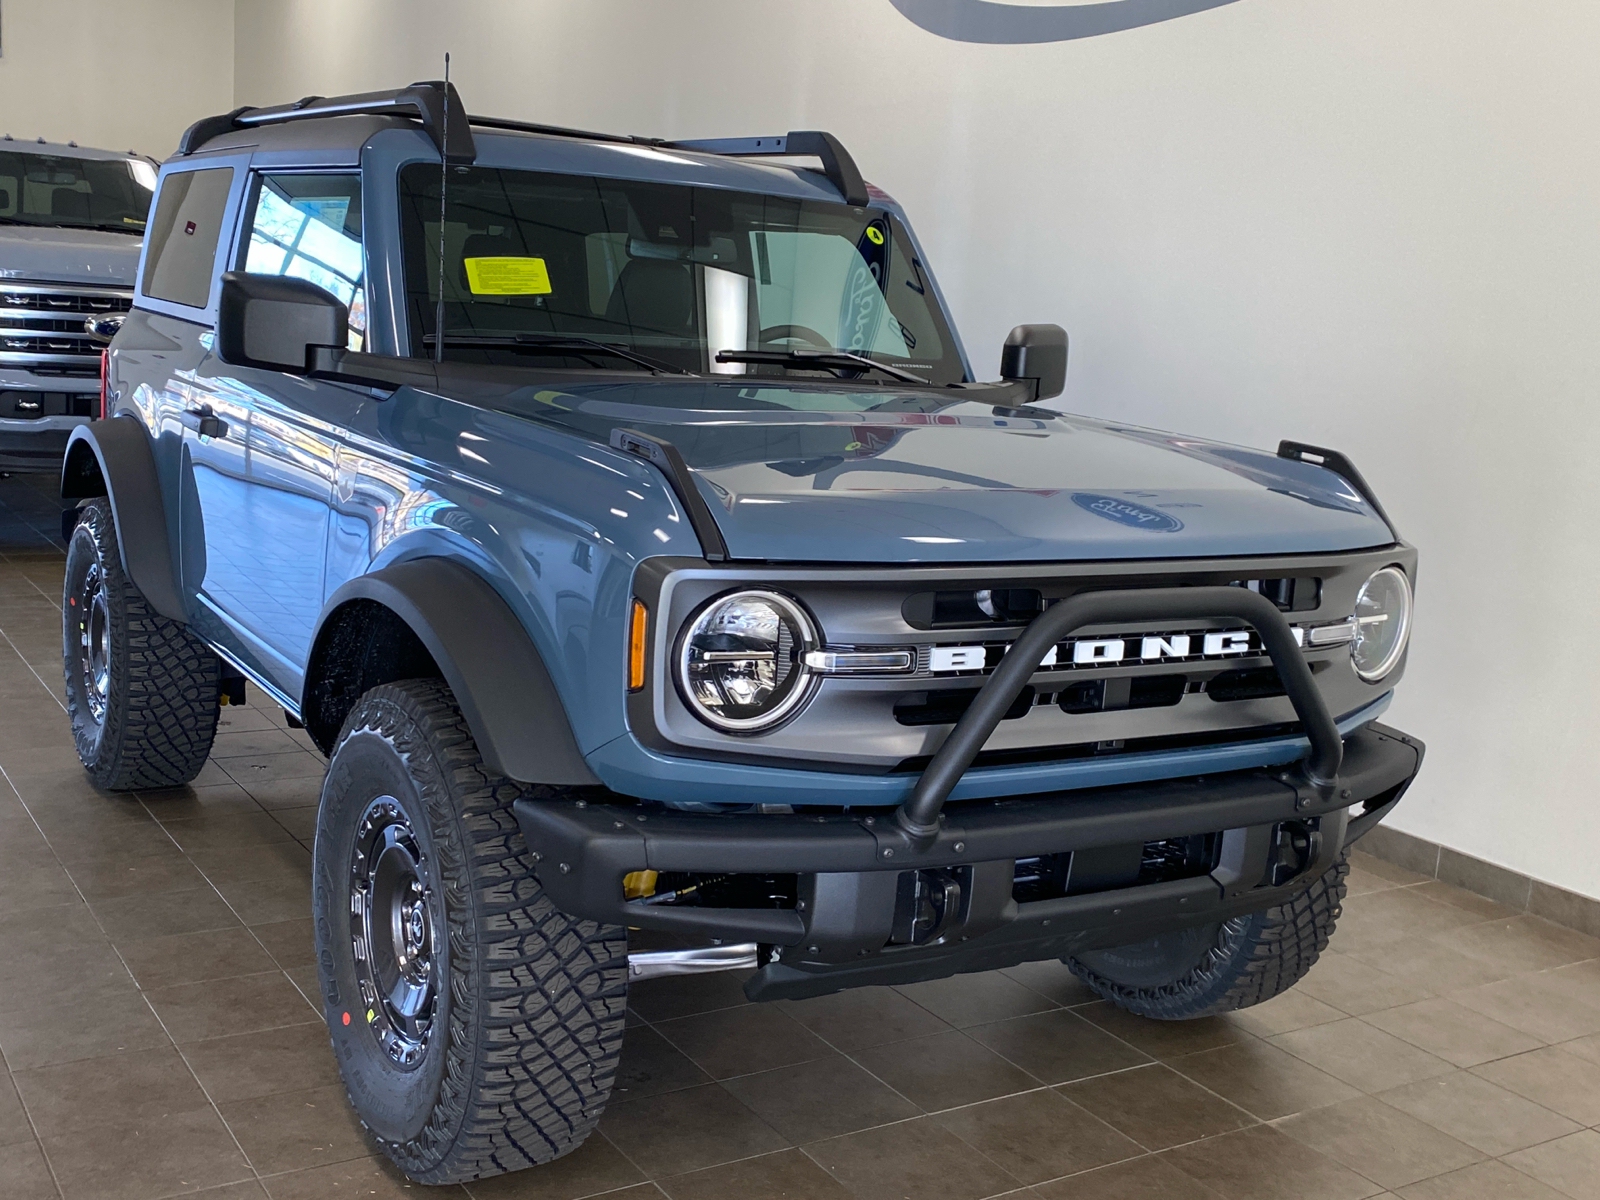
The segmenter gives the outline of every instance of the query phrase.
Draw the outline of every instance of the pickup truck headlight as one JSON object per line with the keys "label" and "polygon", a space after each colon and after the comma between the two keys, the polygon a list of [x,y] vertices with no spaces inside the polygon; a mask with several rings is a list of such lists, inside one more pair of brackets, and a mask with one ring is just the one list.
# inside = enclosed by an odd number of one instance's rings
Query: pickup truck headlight
{"label": "pickup truck headlight", "polygon": [[1412,591],[1408,580],[1401,568],[1390,566],[1376,571],[1362,587],[1357,597],[1355,609],[1355,634],[1352,644],[1352,661],[1357,674],[1363,680],[1370,683],[1379,681],[1393,670],[1406,648],[1412,609]]}
{"label": "pickup truck headlight", "polygon": [[741,591],[712,600],[690,620],[678,644],[678,677],[682,694],[695,715],[715,728],[732,733],[753,733],[771,729],[795,713],[810,699],[817,678],[804,661],[804,655],[818,645],[814,626],[799,604],[780,594],[763,591]]}

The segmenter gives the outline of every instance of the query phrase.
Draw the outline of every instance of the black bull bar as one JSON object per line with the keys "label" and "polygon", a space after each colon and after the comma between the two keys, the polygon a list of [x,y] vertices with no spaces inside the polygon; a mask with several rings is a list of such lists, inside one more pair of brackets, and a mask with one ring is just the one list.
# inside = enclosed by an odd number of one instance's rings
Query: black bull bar
{"label": "black bull bar", "polygon": [[[984,685],[893,816],[842,812],[819,815],[693,813],[579,799],[515,801],[516,815],[552,901],[567,913],[604,922],[788,948],[745,986],[752,998],[809,995],[853,984],[906,982],[1137,941],[1156,932],[1268,907],[1302,889],[1393,807],[1421,765],[1421,743],[1374,722],[1343,740],[1287,622],[1273,603],[1241,587],[1199,587],[1085,592],[1051,606],[1028,626]],[[962,803],[947,811],[946,800],[1052,645],[1084,626],[1172,619],[1239,620],[1257,630],[1312,746],[1307,757],[1290,766]],[[1213,833],[1222,835],[1218,866],[1206,875],[1018,904],[1012,897],[1015,859]],[[622,876],[637,870],[797,874],[800,898],[793,909],[646,905],[623,898]],[[959,911],[931,944],[889,945],[898,889],[915,872],[946,872],[960,890]],[[1295,829],[1305,848],[1290,879],[1268,863],[1286,828]]]}
{"label": "black bull bar", "polygon": [[1047,609],[1025,629],[925,769],[908,800],[896,811],[896,822],[909,836],[920,841],[932,838],[948,795],[986,743],[1051,646],[1078,629],[1095,624],[1176,619],[1232,619],[1246,622],[1258,632],[1281,678],[1296,713],[1311,742],[1311,755],[1303,763],[1308,783],[1319,788],[1333,786],[1344,751],[1340,734],[1322,699],[1292,631],[1276,606],[1255,592],[1234,586],[1087,592],[1078,594]]}

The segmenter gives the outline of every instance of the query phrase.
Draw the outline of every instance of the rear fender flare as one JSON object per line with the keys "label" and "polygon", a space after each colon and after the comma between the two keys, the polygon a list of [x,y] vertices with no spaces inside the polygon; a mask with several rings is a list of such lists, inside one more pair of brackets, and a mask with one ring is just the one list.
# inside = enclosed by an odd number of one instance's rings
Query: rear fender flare
{"label": "rear fender flare", "polygon": [[[577,746],[566,711],[545,665],[521,621],[493,586],[479,573],[449,558],[427,557],[405,561],[347,581],[328,599],[319,618],[304,689],[303,705],[315,703],[315,680],[330,617],[351,600],[373,600],[399,617],[423,643],[458,702],[488,770],[524,783],[570,786],[599,785]],[[301,713],[309,728],[317,715]]]}
{"label": "rear fender flare", "polygon": [[[118,546],[126,574],[160,616],[182,623],[188,622],[188,611],[175,570],[166,512],[150,438],[143,425],[134,417],[118,416],[73,428],[62,463],[61,494],[65,500],[106,496],[113,514]],[[75,518],[69,510],[63,519],[63,531],[68,537]]]}

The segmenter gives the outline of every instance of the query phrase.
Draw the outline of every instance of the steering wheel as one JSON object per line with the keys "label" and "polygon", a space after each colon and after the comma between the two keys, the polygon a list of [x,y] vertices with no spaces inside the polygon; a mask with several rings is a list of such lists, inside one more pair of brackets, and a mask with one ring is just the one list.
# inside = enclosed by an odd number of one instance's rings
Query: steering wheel
{"label": "steering wheel", "polygon": [[759,331],[759,341],[762,347],[778,341],[794,341],[809,342],[812,348],[824,350],[834,349],[831,342],[817,331],[806,326],[795,324],[782,324],[764,328]]}

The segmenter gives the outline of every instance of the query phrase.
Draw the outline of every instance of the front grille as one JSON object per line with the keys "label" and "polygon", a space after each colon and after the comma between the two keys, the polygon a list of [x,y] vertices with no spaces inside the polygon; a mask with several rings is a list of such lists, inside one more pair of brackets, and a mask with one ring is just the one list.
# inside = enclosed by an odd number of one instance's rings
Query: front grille
{"label": "front grille", "polygon": [[[907,596],[902,603],[902,614],[907,624],[916,629],[976,628],[985,625],[1025,624],[1043,611],[1048,601],[1040,589],[998,586],[936,591],[920,591]],[[1316,610],[1320,601],[1321,578],[1306,576],[1281,576],[1227,581],[1263,595],[1284,612],[1306,612]]]}
{"label": "front grille", "polygon": [[1249,699],[1259,699],[1285,695],[1285,689],[1277,669],[1270,665],[1265,667],[1228,671],[1214,677],[1206,686],[1206,692],[1213,700],[1222,702]]}
{"label": "front grille", "polygon": [[5,281],[0,284],[0,368],[19,369],[54,378],[98,378],[101,347],[84,332],[85,317],[128,311],[132,305],[131,289]]}
{"label": "front grille", "polygon": [[[1031,685],[1023,688],[1004,716],[1005,721],[1026,717],[1032,707],[1054,705],[1069,714],[1175,706],[1190,688],[1186,675],[1161,675],[1088,680],[1069,684],[1059,692],[1038,689]],[[930,690],[923,699],[916,692],[893,709],[896,722],[905,726],[954,724],[961,718],[978,694],[977,688]],[[1260,694],[1282,695],[1283,690],[1280,685],[1276,692]],[[1217,695],[1218,699],[1238,697]]]}
{"label": "front grille", "polygon": [[62,415],[93,417],[98,403],[98,393],[19,390],[0,390],[0,418],[17,419],[32,419]]}
{"label": "front grille", "polygon": [[[1361,584],[1380,566],[1413,561],[1409,548],[1378,547],[1354,552],[1208,560],[882,567],[737,565],[712,570],[670,571],[641,596],[662,615],[652,646],[652,685],[630,701],[629,720],[656,748],[682,754],[785,761],[798,767],[896,774],[923,770],[1036,613],[1083,592],[1238,585],[1271,600],[1301,637],[1302,652],[1329,712],[1340,721],[1380,698],[1394,677],[1378,688],[1361,682],[1350,666],[1349,622]],[[974,766],[1016,766],[1227,745],[1299,734],[1298,720],[1257,633],[1234,620],[1168,618],[1158,622],[1112,618],[1066,635],[1047,651],[987,740]],[[700,723],[672,683],[673,638],[700,607],[735,586],[769,587],[794,597],[814,618],[822,650],[838,659],[813,664],[823,675],[808,706],[780,728],[735,740]],[[907,670],[851,673],[846,655],[887,652],[910,659]]]}
{"label": "front grille", "polygon": [[[975,767],[1024,765],[1101,756],[1218,746],[1262,739],[1301,735],[1304,731],[1298,720],[1177,734],[1071,743],[1054,744],[981,751],[972,762]],[[931,753],[901,760],[892,768],[895,773],[921,773],[932,761]]]}

